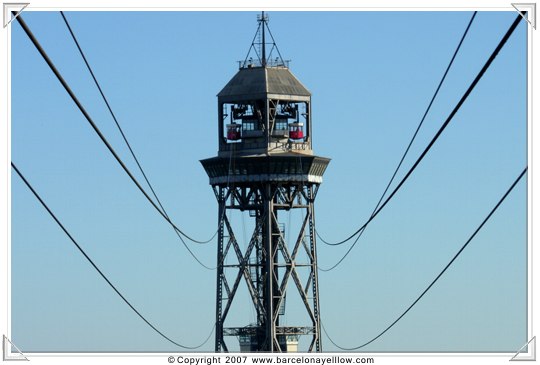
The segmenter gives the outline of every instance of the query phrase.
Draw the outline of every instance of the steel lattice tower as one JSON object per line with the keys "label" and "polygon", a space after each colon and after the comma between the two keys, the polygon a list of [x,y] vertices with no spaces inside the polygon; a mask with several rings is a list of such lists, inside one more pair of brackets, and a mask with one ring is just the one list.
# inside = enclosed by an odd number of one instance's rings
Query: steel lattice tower
{"label": "steel lattice tower", "polygon": [[[312,147],[311,94],[290,71],[287,64],[281,57],[268,28],[268,19],[263,13],[258,20],[259,26],[250,50],[254,50],[256,57],[241,62],[239,70],[218,95],[218,131],[219,149],[218,156],[200,161],[208,174],[218,203],[218,219],[216,322],[215,352],[229,351],[224,336],[236,336],[240,338],[242,351],[286,352],[288,340],[304,336],[310,336],[308,351],[321,351],[321,333],[315,229],[314,201],[325,170],[330,159],[313,155]],[[246,284],[256,316],[256,323],[232,327],[227,326],[228,315],[242,281]],[[241,249],[227,213],[232,210],[248,211],[255,222],[247,248]],[[280,319],[284,312],[286,293],[297,290],[307,319],[305,323],[281,324]],[[278,219],[280,212],[301,210],[303,218],[298,232],[289,232],[289,237],[295,237],[294,241],[286,243],[283,224]],[[267,44],[266,31],[273,41]],[[267,45],[273,45],[269,51],[267,57]],[[279,56],[272,60],[273,51]],[[236,303],[246,307],[249,303]]]}

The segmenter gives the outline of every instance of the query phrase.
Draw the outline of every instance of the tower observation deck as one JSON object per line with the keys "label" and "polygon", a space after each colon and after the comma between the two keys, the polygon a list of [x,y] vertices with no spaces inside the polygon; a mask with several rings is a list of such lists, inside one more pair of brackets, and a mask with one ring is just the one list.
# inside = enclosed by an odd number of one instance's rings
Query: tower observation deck
{"label": "tower observation deck", "polygon": [[[240,339],[241,349],[249,351],[282,352],[290,351],[302,336],[307,336],[306,351],[321,351],[320,313],[318,291],[317,258],[315,231],[314,200],[330,159],[314,155],[312,145],[311,93],[290,71],[287,62],[283,61],[268,26],[268,19],[263,12],[258,19],[258,29],[247,57],[240,65],[239,70],[218,94],[218,155],[201,161],[208,175],[218,202],[218,221],[216,320],[215,351],[230,351],[225,338],[233,335]],[[247,211],[254,220],[254,229],[246,246],[242,249],[229,218],[232,210]],[[256,319],[251,323],[233,326],[228,323],[232,306],[239,306],[247,311],[251,305]],[[293,210],[302,212],[302,221],[295,233],[287,227],[290,239],[286,240],[284,223],[278,220],[279,215]],[[293,291],[300,304],[295,313],[283,321],[287,293]],[[236,301],[240,286],[245,284],[250,301],[245,302]],[[266,42],[268,34],[272,41]]]}

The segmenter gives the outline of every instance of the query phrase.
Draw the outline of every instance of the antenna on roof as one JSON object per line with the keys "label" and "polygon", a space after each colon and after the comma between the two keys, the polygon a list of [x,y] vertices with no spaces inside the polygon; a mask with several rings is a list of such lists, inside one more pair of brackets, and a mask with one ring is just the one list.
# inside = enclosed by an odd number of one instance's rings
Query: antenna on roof
{"label": "antenna on roof", "polygon": [[[268,25],[269,17],[263,10],[257,17],[258,26],[257,30],[247,54],[243,62],[239,61],[239,68],[262,67],[288,67],[289,61],[284,61],[277,46],[272,34]],[[266,36],[266,30],[270,36],[271,40],[272,41],[267,43]],[[274,50],[277,52],[277,58],[274,54],[274,59],[272,59]],[[250,57],[252,50],[256,57]],[[267,50],[267,44],[271,46],[268,53]],[[254,62],[255,59],[259,62]]]}
{"label": "antenna on roof", "polygon": [[262,58],[261,56],[261,63],[263,67],[266,67],[266,47],[265,32],[265,28],[268,27],[268,17],[263,10],[260,16],[258,16],[258,21],[261,25],[262,35],[262,41],[260,45]]}

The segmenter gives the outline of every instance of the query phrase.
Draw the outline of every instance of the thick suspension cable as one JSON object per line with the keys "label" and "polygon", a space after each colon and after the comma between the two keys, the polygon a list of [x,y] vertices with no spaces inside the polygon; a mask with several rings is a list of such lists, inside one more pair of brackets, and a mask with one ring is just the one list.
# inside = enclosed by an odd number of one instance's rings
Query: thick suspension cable
{"label": "thick suspension cable", "polygon": [[[428,145],[409,170],[392,192],[380,206],[371,216],[351,237],[352,237],[365,229],[369,223],[373,220],[395,195],[403,185],[420,163],[446,128],[485,73],[504,45],[519,24],[522,18],[521,14],[518,14],[514,21],[491,55],[455,107],[445,121]],[[358,241],[358,238],[355,241],[341,259],[333,266],[327,269],[319,268],[320,271],[327,272],[332,270],[342,262],[352,250]]]}
{"label": "thick suspension cable", "polygon": [[[477,14],[475,10],[463,34],[439,83],[417,127],[400,160],[384,190],[375,207],[371,215],[373,215],[380,205],[394,180],[419,132],[446,78],[462,45]],[[363,235],[364,230],[356,233],[341,241],[334,243],[329,242],[322,238],[316,230],[316,233],[318,238],[324,243],[331,246],[337,246],[345,243],[352,239],[356,234]]]}
{"label": "thick suspension cable", "polygon": [[[124,163],[89,115],[55,66],[39,43],[24,21],[22,15],[18,15],[16,19],[23,29],[33,44],[47,64],[86,119],[96,133],[116,160],[132,181],[150,203],[167,222],[180,234],[185,235],[164,213],[156,204],[140,184]],[[181,241],[190,254],[200,265],[209,270],[215,269],[204,264],[191,250],[184,240],[182,238]]]}
{"label": "thick suspension cable", "polygon": [[372,343],[382,336],[388,331],[406,315],[422,298],[434,285],[461,254],[478,233],[488,221],[527,172],[527,166],[516,179],[506,192],[481,223],[453,257],[437,276],[407,309],[396,319],[379,334],[368,341],[358,346],[352,347],[342,347],[332,340],[323,325],[323,329],[329,340],[338,348],[345,351],[351,351],[360,349]]}
{"label": "thick suspension cable", "polygon": [[[154,189],[137,157],[128,140],[110,105],[83,51],[63,11],[59,11],[75,44],[91,76],[116,125],[138,168],[151,191],[157,203],[165,215],[170,218]],[[182,232],[182,234],[186,239],[199,244],[205,244],[211,242],[217,234],[217,230],[209,240],[197,240]],[[177,234],[181,234],[178,231]]]}
{"label": "thick suspension cable", "polygon": [[198,349],[204,345],[210,338],[215,328],[215,323],[212,328],[209,335],[204,342],[196,346],[187,346],[173,340],[158,329],[139,312],[126,298],[107,277],[99,268],[69,232],[36,191],[16,166],[12,161],[11,166],[27,187],[57,224],[79,251],[98,273],[116,293],[143,321],[162,337],[171,343],[179,347],[190,350]]}

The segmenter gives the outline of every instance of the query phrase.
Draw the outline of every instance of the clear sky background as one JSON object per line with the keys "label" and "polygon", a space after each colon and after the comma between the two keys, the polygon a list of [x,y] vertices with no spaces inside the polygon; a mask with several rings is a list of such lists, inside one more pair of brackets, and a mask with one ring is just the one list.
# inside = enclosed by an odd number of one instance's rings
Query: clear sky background
{"label": "clear sky background", "polygon": [[[370,226],[346,260],[334,271],[319,274],[322,321],[333,340],[346,348],[369,341],[400,315],[436,276],[476,228],[527,164],[526,81],[526,26],[523,20],[456,117],[406,184]],[[269,24],[283,57],[291,60],[290,69],[312,93],[314,153],[332,158],[316,201],[317,230],[326,240],[336,241],[346,237],[367,220],[424,112],[473,12],[291,12],[271,11]],[[154,325],[174,340],[192,346],[203,342],[214,324],[216,272],[203,269],[189,255],[167,223],[156,213],[115,162],[17,24],[12,24],[12,159],[105,274]],[[205,240],[215,232],[218,205],[199,160],[217,155],[217,94],[237,71],[237,62],[245,57],[256,29],[256,12],[65,12],[118,118],[173,221],[191,235]],[[140,320],[96,273],[20,181],[12,173],[12,254],[11,339],[23,351],[179,351]],[[523,179],[489,222],[438,283],[394,328],[363,351],[446,351],[515,352],[527,342],[527,186]],[[480,11],[403,167],[409,168],[451,111],[517,15],[515,11],[497,12]],[[23,12],[25,20],[87,110],[133,172],[142,180],[58,12]],[[331,267],[350,246],[330,247],[318,241],[319,267]],[[204,263],[215,266],[217,248],[214,242],[205,246],[189,245]],[[249,216],[232,215],[240,240],[249,239]],[[251,311],[248,300],[234,315],[240,318]],[[299,224],[300,216],[294,213],[284,223]],[[337,351],[324,335],[324,351]],[[294,323],[294,307],[287,314],[287,323]],[[201,350],[213,351],[213,337]]]}

